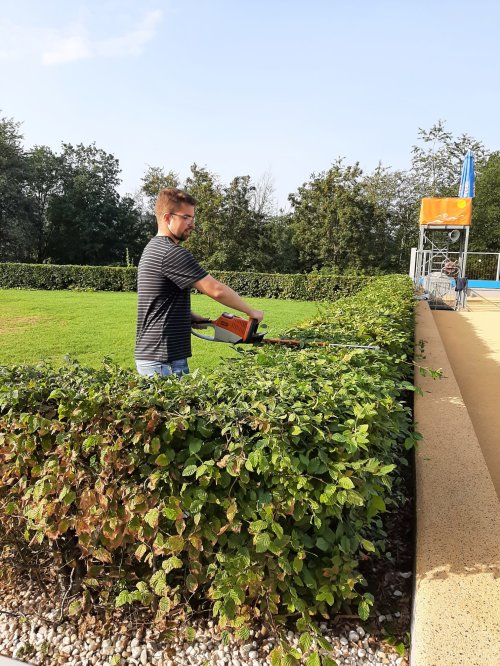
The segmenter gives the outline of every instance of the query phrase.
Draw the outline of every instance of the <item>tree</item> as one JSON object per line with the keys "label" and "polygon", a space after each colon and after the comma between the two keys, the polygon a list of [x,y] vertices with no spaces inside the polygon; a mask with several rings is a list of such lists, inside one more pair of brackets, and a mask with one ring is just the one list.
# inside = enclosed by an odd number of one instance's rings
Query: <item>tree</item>
{"label": "tree", "polygon": [[264,218],[269,218],[274,217],[277,213],[277,207],[274,195],[275,191],[274,184],[274,180],[271,173],[267,170],[254,186],[250,197],[252,209]]}
{"label": "tree", "polygon": [[108,247],[110,252],[109,257],[106,263],[110,263],[118,265],[137,265],[143,250],[145,246],[150,239],[151,235],[149,228],[144,224],[144,220],[138,207],[135,200],[131,197],[122,197],[119,201],[117,208],[115,220],[117,225],[111,231],[114,237],[109,239]]}
{"label": "tree", "polygon": [[61,176],[62,160],[51,149],[45,146],[36,146],[26,154],[26,189],[31,205],[31,215],[35,228],[34,260],[39,263],[47,259],[47,244],[50,231],[50,223],[48,212],[51,197],[60,191],[61,185]]}
{"label": "tree", "polygon": [[195,232],[190,237],[186,245],[198,260],[209,269],[214,267],[211,261],[211,257],[217,250],[220,244],[224,242],[225,231],[221,217],[221,209],[223,197],[222,187],[217,176],[206,169],[194,163],[191,167],[191,172],[184,183],[184,189],[194,196],[197,202]]}
{"label": "tree", "polygon": [[218,261],[217,268],[233,271],[257,271],[262,270],[258,254],[256,252],[257,243],[262,230],[263,215],[253,208],[252,201],[255,187],[252,183],[249,176],[238,176],[233,179],[229,185],[223,188],[223,197],[220,215],[224,234],[224,243],[220,244],[218,250],[211,258],[212,262]]}
{"label": "tree", "polygon": [[299,271],[299,264],[297,248],[294,243],[292,219],[290,214],[281,213],[262,221],[259,237],[256,241],[254,250],[258,265],[262,272],[277,273],[294,273]]}
{"label": "tree", "polygon": [[372,174],[365,177],[364,182],[368,199],[373,205],[376,211],[376,218],[379,222],[379,227],[377,232],[379,251],[383,257],[380,267],[385,270],[406,272],[408,266],[411,249],[418,241],[418,217],[420,205],[419,185],[412,171],[391,171],[379,164]]}
{"label": "tree", "polygon": [[424,143],[425,147],[415,145],[412,149],[412,169],[418,189],[419,198],[426,196],[436,197],[457,196],[460,182],[461,171],[465,155],[469,149],[474,152],[476,173],[480,173],[488,157],[488,152],[481,142],[464,133],[455,139],[445,128],[445,122],[440,120],[428,130],[419,129],[418,138]]}
{"label": "tree", "polygon": [[26,161],[21,142],[23,138],[20,132],[20,124],[11,119],[1,117],[0,122],[0,261],[29,261],[32,255],[33,235],[33,229],[29,217],[29,202],[25,192],[26,176]]}
{"label": "tree", "polygon": [[115,157],[98,148],[93,144],[86,146],[80,144],[75,147],[70,144],[63,144],[63,151],[61,155],[61,190],[52,196],[47,214],[50,222],[50,228],[47,244],[47,250],[51,260],[57,263],[80,264],[105,264],[116,252],[116,248],[119,244],[119,196],[116,188],[120,182],[118,161]]}
{"label": "tree", "polygon": [[332,270],[344,271],[348,268],[363,269],[379,265],[380,259],[380,251],[377,236],[378,221],[374,204],[368,200],[362,178],[362,171],[358,164],[345,167],[340,159],[330,169],[317,175],[313,174],[310,181],[299,187],[298,192],[288,196],[293,208],[292,221],[294,232],[294,243],[298,252],[300,270],[308,272],[314,269],[328,268]]}
{"label": "tree", "polygon": [[145,174],[142,179],[142,185],[141,189],[148,199],[153,213],[157,196],[161,189],[169,187],[175,188],[179,187],[179,175],[172,171],[165,173],[161,167],[155,167],[149,166]]}
{"label": "tree", "polygon": [[469,249],[473,251],[486,252],[498,252],[500,248],[500,152],[495,152],[490,155],[476,182],[476,195],[473,201],[471,232]]}

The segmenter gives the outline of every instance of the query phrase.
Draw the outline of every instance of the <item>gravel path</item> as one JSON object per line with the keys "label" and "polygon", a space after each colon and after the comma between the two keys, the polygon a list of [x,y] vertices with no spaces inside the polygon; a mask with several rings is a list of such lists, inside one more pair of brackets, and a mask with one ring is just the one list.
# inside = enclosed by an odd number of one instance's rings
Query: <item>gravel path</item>
{"label": "gravel path", "polygon": [[[117,611],[113,622],[106,625],[94,618],[74,623],[66,621],[59,624],[60,609],[53,610],[47,598],[34,584],[25,581],[20,594],[3,582],[0,604],[0,655],[10,656],[32,665],[99,666],[220,666],[270,666],[268,656],[277,643],[265,628],[255,627],[246,642],[236,641],[224,646],[219,630],[212,621],[192,625],[196,632],[196,640],[189,642],[180,637],[167,643],[161,641],[157,632],[150,626],[140,626],[122,612]],[[406,666],[408,661],[357,623],[338,625],[321,624],[325,637],[332,645],[332,655],[339,666],[391,665]],[[293,646],[298,645],[298,635],[288,632],[288,640]]]}

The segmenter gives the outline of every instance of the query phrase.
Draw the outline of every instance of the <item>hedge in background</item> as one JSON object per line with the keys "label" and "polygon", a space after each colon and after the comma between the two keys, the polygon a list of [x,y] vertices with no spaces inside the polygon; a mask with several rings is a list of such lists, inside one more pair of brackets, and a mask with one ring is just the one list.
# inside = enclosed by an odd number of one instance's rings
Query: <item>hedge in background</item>
{"label": "hedge in background", "polygon": [[[381,351],[305,347],[299,350],[265,346],[249,349],[207,377],[196,373],[181,379],[147,379],[105,364],[99,371],[72,365],[55,371],[47,366],[0,368],[0,513],[4,544],[13,543],[21,533],[32,550],[45,544],[55,545],[71,575],[71,613],[90,608],[93,603],[137,604],[153,608],[158,618],[178,619],[209,603],[221,626],[235,626],[240,638],[247,639],[249,623],[256,618],[279,626],[292,616],[301,635],[300,650],[289,650],[285,662],[290,664],[311,650],[314,615],[327,616],[352,603],[366,620],[372,600],[357,566],[360,558],[374,557],[384,550],[384,533],[380,515],[396,500],[392,487],[405,452],[415,441],[410,410],[404,400],[412,373],[413,291],[409,278],[393,276],[376,280],[356,296],[333,304],[312,325],[294,331],[306,339],[380,345]],[[273,663],[281,662],[278,648]]]}
{"label": "hedge in background", "polygon": [[[137,267],[71,266],[44,264],[28,264],[0,263],[0,288],[15,288],[53,290],[64,289],[107,291],[135,291],[137,287]],[[366,277],[310,274],[306,275],[289,275],[227,272],[213,271],[213,276],[227,284],[241,294],[252,297],[326,301],[353,294],[373,278]]]}
{"label": "hedge in background", "polygon": [[68,265],[34,264],[0,263],[0,288],[40,289],[44,290],[87,289],[102,291],[135,291],[137,287],[137,268],[131,267],[85,266]]}

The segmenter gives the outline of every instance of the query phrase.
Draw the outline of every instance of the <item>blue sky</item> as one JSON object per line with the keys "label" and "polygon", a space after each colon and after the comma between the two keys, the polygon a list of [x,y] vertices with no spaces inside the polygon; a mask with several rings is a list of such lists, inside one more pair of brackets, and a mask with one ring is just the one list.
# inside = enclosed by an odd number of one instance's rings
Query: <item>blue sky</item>
{"label": "blue sky", "polygon": [[249,174],[255,181],[270,173],[279,205],[285,205],[287,194],[340,157],[370,172],[380,160],[389,168],[408,168],[419,127],[428,129],[440,118],[454,134],[468,133],[492,150],[500,149],[500,3],[496,1],[364,0],[141,0],[86,0],[2,0],[0,20],[0,115],[23,122],[24,146],[47,145],[58,152],[61,142],[95,144],[119,159],[122,172],[121,192],[135,192],[148,165],[162,167],[186,177],[193,162],[218,174],[225,183],[235,176]]}

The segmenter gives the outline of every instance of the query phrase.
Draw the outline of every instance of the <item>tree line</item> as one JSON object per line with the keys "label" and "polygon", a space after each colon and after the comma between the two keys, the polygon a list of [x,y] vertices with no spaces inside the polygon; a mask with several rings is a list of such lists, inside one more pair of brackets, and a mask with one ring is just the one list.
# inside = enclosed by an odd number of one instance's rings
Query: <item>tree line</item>
{"label": "tree line", "polygon": [[236,176],[228,185],[206,168],[193,164],[184,182],[174,171],[159,167],[148,167],[135,195],[119,196],[120,170],[118,159],[93,145],[62,143],[59,153],[44,145],[25,149],[19,122],[6,117],[0,119],[0,261],[94,265],[136,265],[144,246],[155,232],[154,203],[159,188],[178,185],[197,197],[197,230],[186,244],[207,270],[251,271],[285,273],[318,271],[359,272],[406,272],[411,248],[417,244],[420,200],[424,196],[457,196],[464,154],[471,148],[476,162],[476,196],[473,207],[470,249],[478,251],[500,251],[500,151],[489,151],[482,143],[466,134],[454,137],[440,120],[428,130],[419,130],[409,170],[393,170],[380,164],[373,172],[365,175],[358,163],[351,165],[337,159],[328,170],[314,174],[289,196],[287,210],[277,208],[270,175],[254,183],[248,175]]}

